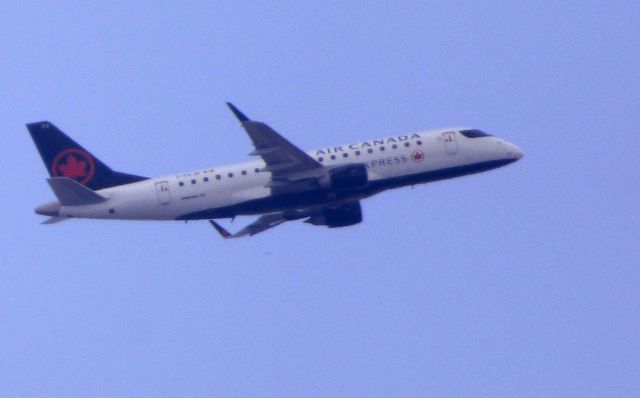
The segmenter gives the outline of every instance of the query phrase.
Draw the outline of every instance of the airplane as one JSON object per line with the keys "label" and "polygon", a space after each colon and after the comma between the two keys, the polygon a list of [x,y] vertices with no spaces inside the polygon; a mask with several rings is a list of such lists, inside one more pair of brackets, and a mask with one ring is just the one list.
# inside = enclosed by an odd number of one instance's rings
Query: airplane
{"label": "airplane", "polygon": [[[451,128],[404,134],[352,144],[329,147],[305,152],[264,123],[250,119],[231,103],[226,103],[253,142],[254,150],[249,154],[261,158],[253,161],[152,178],[114,171],[47,120],[28,124],[27,128],[50,174],[47,181],[58,200],[34,208],[37,214],[50,217],[42,224],[51,224],[72,218],[135,220],[207,220],[223,238],[235,238],[259,233],[288,221],[300,220],[313,225],[334,228],[359,224],[363,219],[360,201],[383,191],[478,173],[505,166],[522,158],[523,151],[512,143],[473,128]],[[240,215],[259,215],[257,219],[236,233],[230,233],[214,219],[234,218]]]}

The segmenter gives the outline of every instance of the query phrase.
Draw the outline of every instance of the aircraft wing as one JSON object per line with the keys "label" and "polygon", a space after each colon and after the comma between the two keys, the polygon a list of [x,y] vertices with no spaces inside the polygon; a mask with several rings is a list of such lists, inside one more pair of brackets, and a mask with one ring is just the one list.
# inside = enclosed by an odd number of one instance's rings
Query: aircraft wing
{"label": "aircraft wing", "polygon": [[320,163],[283,137],[267,125],[261,122],[251,120],[228,101],[227,105],[238,119],[243,127],[246,131],[254,144],[255,150],[249,154],[261,156],[267,166],[262,170],[271,172],[272,178],[277,179],[290,174],[298,173],[321,168],[323,167]]}
{"label": "aircraft wing", "polygon": [[[209,221],[223,238],[235,238],[247,235],[251,236],[279,225],[287,221],[299,220],[307,217],[305,222],[315,225],[326,225],[330,227],[352,225],[363,220],[359,201],[353,201],[331,206],[327,205],[295,210],[289,210],[282,212],[271,213],[262,215],[253,222],[236,233],[232,234],[230,233],[215,221],[211,219]],[[323,217],[322,220],[329,217],[327,211],[334,211],[333,218],[335,224],[331,224],[327,221],[315,221],[314,217],[319,216]],[[341,224],[335,225],[336,217],[341,218],[347,217],[348,222],[353,222],[350,224]]]}
{"label": "aircraft wing", "polygon": [[252,223],[248,225],[241,230],[233,234],[230,233],[213,220],[209,220],[216,230],[225,238],[238,238],[247,235],[251,236],[281,224],[288,220],[283,215],[283,213],[272,213],[270,214],[266,214],[261,216]]}

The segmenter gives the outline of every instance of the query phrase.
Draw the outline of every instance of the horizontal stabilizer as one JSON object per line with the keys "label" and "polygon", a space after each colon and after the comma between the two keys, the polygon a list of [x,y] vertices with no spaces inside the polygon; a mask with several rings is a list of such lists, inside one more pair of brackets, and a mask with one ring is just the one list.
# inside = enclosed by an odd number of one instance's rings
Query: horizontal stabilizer
{"label": "horizontal stabilizer", "polygon": [[47,179],[47,181],[62,206],[77,206],[95,204],[103,202],[108,199],[104,197],[76,181],[66,177],[55,177]]}
{"label": "horizontal stabilizer", "polygon": [[50,217],[41,223],[41,224],[45,225],[58,223],[64,221],[68,219],[67,217],[51,216],[53,217]]}

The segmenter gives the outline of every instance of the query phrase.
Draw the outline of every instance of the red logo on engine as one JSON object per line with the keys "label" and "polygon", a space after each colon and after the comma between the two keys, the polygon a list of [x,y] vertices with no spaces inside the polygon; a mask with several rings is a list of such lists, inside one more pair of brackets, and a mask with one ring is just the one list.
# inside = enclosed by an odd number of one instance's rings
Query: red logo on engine
{"label": "red logo on engine", "polygon": [[419,150],[416,150],[411,153],[411,157],[414,162],[420,162],[424,160],[424,154],[423,152]]}
{"label": "red logo on engine", "polygon": [[54,159],[52,163],[52,174],[54,177],[61,176],[67,177],[75,180],[82,184],[88,183],[94,175],[95,169],[93,158],[87,152],[74,148],[61,151]]}

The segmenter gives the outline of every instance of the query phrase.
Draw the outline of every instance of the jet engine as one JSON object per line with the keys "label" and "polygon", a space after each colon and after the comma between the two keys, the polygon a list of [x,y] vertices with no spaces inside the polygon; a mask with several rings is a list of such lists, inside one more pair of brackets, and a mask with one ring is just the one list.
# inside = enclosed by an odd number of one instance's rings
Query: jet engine
{"label": "jet engine", "polygon": [[325,175],[319,179],[319,184],[321,188],[335,190],[349,190],[364,187],[368,182],[367,167],[363,164],[349,164],[329,169],[326,175]]}
{"label": "jet engine", "polygon": [[336,208],[330,208],[328,207],[321,210],[321,211],[310,216],[305,222],[315,225],[324,225],[330,228],[340,227],[344,227],[360,223],[363,219],[360,204],[358,201],[353,203],[349,203]]}

